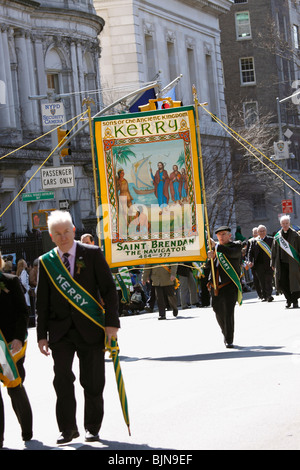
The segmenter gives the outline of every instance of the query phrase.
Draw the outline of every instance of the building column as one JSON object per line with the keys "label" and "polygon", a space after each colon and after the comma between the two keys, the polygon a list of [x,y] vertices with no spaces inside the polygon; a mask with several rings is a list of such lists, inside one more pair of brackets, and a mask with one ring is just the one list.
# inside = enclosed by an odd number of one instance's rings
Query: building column
{"label": "building column", "polygon": [[[37,95],[36,78],[35,67],[33,57],[33,47],[31,35],[28,31],[25,35],[26,48],[27,52],[28,66],[28,70],[30,85],[30,95]],[[41,104],[36,100],[31,101],[33,117],[33,128],[38,129],[39,119],[38,107]]]}
{"label": "building column", "polygon": [[15,127],[14,110],[14,103],[12,89],[12,83],[10,65],[10,58],[8,44],[8,38],[7,33],[8,27],[2,24],[0,30],[0,62],[2,65],[0,68],[0,81],[5,84],[3,86],[4,90],[3,94],[4,99],[4,103],[0,106],[0,128],[8,128]]}
{"label": "building column", "polygon": [[78,69],[79,67],[77,57],[77,50],[76,43],[72,42],[70,47],[71,51],[71,59],[72,73],[74,92],[77,94],[74,95],[75,109],[75,115],[79,115],[82,111],[81,100],[81,95],[75,92],[80,92],[80,87],[78,73]]}
{"label": "building column", "polygon": [[30,75],[29,68],[31,63],[29,59],[26,44],[26,34],[24,30],[18,30],[15,34],[15,44],[18,61],[18,80],[20,85],[19,89],[20,95],[21,121],[21,124],[24,129],[34,130],[34,121],[33,104],[28,97],[32,94],[31,90]]}

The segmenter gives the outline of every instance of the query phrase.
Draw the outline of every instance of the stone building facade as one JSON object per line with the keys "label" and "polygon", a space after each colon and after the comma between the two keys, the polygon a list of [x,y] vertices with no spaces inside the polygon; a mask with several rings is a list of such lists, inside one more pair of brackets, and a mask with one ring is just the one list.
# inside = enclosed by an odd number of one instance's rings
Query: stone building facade
{"label": "stone building facade", "polygon": [[[51,152],[53,142],[50,135],[34,141],[40,136],[49,131],[49,127],[43,125],[41,104],[55,101],[56,95],[64,95],[60,100],[64,105],[67,121],[85,111],[82,105],[83,98],[93,92],[91,96],[95,102],[94,109],[98,109],[101,99],[100,90],[99,60],[100,52],[99,35],[104,25],[103,19],[96,15],[92,0],[38,0],[2,0],[0,6],[0,156],[0,214],[4,213],[0,221],[0,226],[6,227],[5,233],[24,233],[32,228],[31,214],[36,211],[53,208],[53,201],[23,202],[21,194],[7,210],[5,210]],[[62,189],[61,198],[70,201],[70,210],[78,227],[82,228],[82,220],[89,216],[93,203],[92,189],[93,183],[89,134],[83,129],[71,143],[72,156],[66,157],[62,164],[74,164],[76,184],[73,188]],[[40,174],[38,173],[26,187],[25,192],[38,192],[42,190]],[[33,142],[14,153],[11,152],[29,142]],[[46,165],[53,165],[52,157]]]}
{"label": "stone building facade", "polygon": [[[253,145],[262,146],[264,154],[270,159],[274,158],[274,143],[281,140],[289,142],[289,159],[273,161],[299,182],[300,173],[300,131],[299,106],[292,99],[279,103],[283,99],[292,95],[299,87],[299,2],[292,0],[235,0],[229,13],[220,17],[221,35],[221,53],[224,67],[225,87],[225,96],[229,117],[234,125],[236,131],[247,135]],[[289,199],[293,204],[292,222],[296,226],[300,226],[300,209],[299,196],[248,153],[240,181],[244,190],[236,192],[236,210],[237,222],[242,228],[243,234],[250,235],[253,227],[262,224],[267,226],[269,233],[276,231],[279,225],[278,219],[282,213],[282,200]],[[239,173],[245,153],[241,146],[235,145],[232,152],[234,172],[235,176]],[[279,170],[279,174],[294,188],[299,192],[299,184]],[[257,154],[264,162],[277,171],[270,161]],[[262,140],[257,139],[262,130],[265,136]]]}

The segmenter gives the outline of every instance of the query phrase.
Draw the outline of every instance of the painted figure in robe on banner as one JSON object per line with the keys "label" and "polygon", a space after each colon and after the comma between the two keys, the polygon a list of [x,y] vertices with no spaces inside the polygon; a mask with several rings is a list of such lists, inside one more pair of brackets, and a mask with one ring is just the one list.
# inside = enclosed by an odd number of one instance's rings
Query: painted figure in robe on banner
{"label": "painted figure in robe on banner", "polygon": [[132,204],[133,198],[130,193],[129,188],[128,182],[124,177],[125,173],[123,169],[120,169],[117,174],[118,174],[117,183],[117,190],[119,195],[119,199],[122,200],[121,198],[126,198],[126,202],[128,209]]}
{"label": "painted figure in robe on banner", "polygon": [[188,198],[188,183],[187,176],[185,168],[182,168],[181,171],[181,201],[183,202],[187,202]]}
{"label": "painted figure in robe on banner", "polygon": [[181,175],[178,169],[178,165],[173,165],[173,170],[170,175],[170,188],[171,198],[174,203],[180,202],[181,198],[181,185],[182,187],[181,180]]}
{"label": "painted figure in robe on banner", "polygon": [[157,166],[158,170],[156,172],[154,176],[151,169],[150,168],[151,174],[151,175],[155,189],[155,194],[158,200],[158,203],[161,208],[166,208],[169,201],[169,188],[170,180],[167,172],[164,168],[164,164],[162,162],[158,162]]}
{"label": "painted figure in robe on banner", "polygon": [[119,202],[119,236],[122,238],[126,238],[127,234],[127,210],[132,206],[133,198],[130,193],[127,179],[124,178],[125,173],[123,169],[119,169],[117,173],[117,179],[116,183]]}

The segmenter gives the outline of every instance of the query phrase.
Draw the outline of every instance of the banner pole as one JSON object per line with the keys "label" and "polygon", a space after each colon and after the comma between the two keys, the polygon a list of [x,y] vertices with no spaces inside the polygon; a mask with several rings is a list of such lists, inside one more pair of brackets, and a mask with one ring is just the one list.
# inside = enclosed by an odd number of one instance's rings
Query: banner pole
{"label": "banner pole", "polygon": [[100,246],[100,234],[101,236],[100,229],[99,206],[100,202],[97,187],[97,177],[95,159],[95,157],[93,135],[92,125],[91,110],[90,104],[95,102],[93,100],[89,98],[85,98],[82,103],[82,105],[87,105],[87,109],[89,125],[90,141],[91,146],[92,164],[93,172],[94,188],[96,211],[97,225],[96,232],[97,230],[98,242]]}
{"label": "banner pole", "polygon": [[[204,209],[205,223],[207,234],[208,244],[210,252],[212,249],[211,241],[209,224],[208,217],[206,197],[205,186],[204,174],[203,163],[203,158],[201,144],[200,130],[199,119],[199,115],[198,108],[199,104],[197,96],[197,93],[195,85],[192,86],[194,100],[196,116],[197,137],[198,145],[198,152],[200,165],[201,181],[201,186],[202,194]],[[216,289],[215,271],[213,259],[211,259],[211,267],[213,284],[215,291]]]}

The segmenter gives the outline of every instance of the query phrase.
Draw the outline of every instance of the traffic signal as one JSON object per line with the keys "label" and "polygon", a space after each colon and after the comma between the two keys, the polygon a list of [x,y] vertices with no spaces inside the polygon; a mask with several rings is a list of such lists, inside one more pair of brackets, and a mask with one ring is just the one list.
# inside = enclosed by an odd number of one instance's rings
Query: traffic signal
{"label": "traffic signal", "polygon": [[47,220],[48,214],[45,212],[33,212],[32,215],[32,225],[33,229],[46,229],[47,227]]}
{"label": "traffic signal", "polygon": [[[67,139],[69,132],[69,130],[65,130],[58,128],[57,131],[58,143],[59,147],[61,147]],[[66,145],[68,146],[63,148],[60,150],[60,153],[61,157],[64,157],[68,155],[71,155],[70,142]]]}

